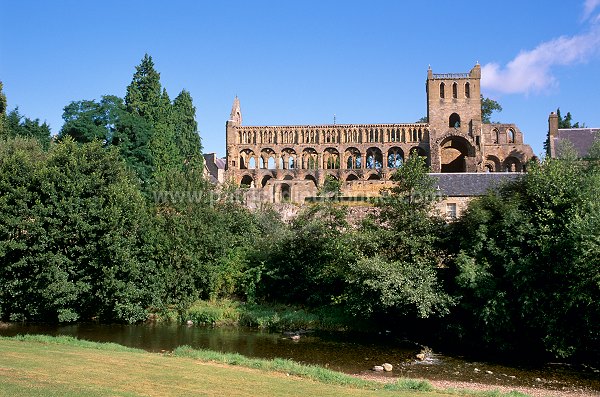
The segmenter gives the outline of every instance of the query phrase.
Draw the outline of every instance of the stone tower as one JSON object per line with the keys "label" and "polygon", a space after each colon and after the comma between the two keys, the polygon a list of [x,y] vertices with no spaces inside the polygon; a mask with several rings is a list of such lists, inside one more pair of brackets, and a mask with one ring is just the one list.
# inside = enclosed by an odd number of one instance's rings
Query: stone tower
{"label": "stone tower", "polygon": [[480,147],[481,143],[481,93],[480,88],[481,70],[480,65],[476,64],[469,73],[456,73],[434,74],[429,67],[426,84],[427,100],[427,112],[431,138],[431,168],[437,172],[476,172],[481,161]]}
{"label": "stone tower", "polygon": [[226,169],[234,169],[240,165],[236,165],[236,156],[230,154],[238,142],[237,131],[237,127],[240,127],[242,124],[242,116],[239,98],[235,96],[231,111],[230,116],[226,123],[226,159],[227,157]]}

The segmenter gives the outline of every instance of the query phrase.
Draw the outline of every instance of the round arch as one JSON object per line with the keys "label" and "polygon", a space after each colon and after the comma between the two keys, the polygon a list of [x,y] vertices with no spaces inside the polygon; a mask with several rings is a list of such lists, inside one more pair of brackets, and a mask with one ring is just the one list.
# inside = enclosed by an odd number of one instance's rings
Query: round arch
{"label": "round arch", "polygon": [[313,175],[309,174],[304,177],[304,180],[308,180],[312,181],[315,185],[316,187],[317,185],[317,181],[315,177]]}
{"label": "round arch", "polygon": [[243,176],[240,183],[240,187],[254,187],[254,179],[249,175],[247,174]]}
{"label": "round arch", "polygon": [[521,172],[522,170],[522,164],[520,160],[515,157],[511,156],[509,156],[504,160],[503,167],[504,171],[509,172]]}
{"label": "round arch", "polygon": [[263,188],[267,185],[268,181],[272,179],[272,176],[270,175],[266,175],[262,178],[261,183],[261,185]]}
{"label": "round arch", "polygon": [[441,172],[446,173],[467,172],[467,157],[474,157],[474,149],[470,143],[464,138],[460,136],[450,136],[441,141],[440,146],[440,158]]}

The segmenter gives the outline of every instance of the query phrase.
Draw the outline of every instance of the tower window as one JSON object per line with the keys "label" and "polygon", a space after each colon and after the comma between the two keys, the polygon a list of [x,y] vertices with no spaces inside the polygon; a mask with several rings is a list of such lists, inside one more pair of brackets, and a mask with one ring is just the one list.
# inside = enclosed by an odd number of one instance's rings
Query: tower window
{"label": "tower window", "polygon": [[452,86],[452,92],[453,98],[457,98],[457,84],[455,81]]}
{"label": "tower window", "polygon": [[460,116],[456,113],[452,113],[449,118],[449,127],[460,128]]}
{"label": "tower window", "polygon": [[468,82],[466,83],[465,84],[465,96],[466,98],[470,98],[470,83]]}
{"label": "tower window", "polygon": [[445,84],[442,82],[440,85],[440,98],[445,98]]}

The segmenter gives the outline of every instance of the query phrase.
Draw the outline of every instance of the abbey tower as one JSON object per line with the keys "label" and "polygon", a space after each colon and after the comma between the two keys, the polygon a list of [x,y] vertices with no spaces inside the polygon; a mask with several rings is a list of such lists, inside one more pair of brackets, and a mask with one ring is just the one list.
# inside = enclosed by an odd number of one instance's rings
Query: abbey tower
{"label": "abbey tower", "polygon": [[478,63],[467,73],[434,74],[429,67],[426,82],[428,123],[343,124],[270,126],[242,126],[242,114],[239,98],[235,98],[226,128],[227,159],[225,176],[237,184],[261,190],[261,200],[275,201],[291,196],[294,201],[302,202],[307,197],[314,196],[327,175],[341,181],[345,195],[379,194],[379,189],[389,183],[390,175],[413,153],[426,157],[433,173],[523,172],[528,161],[534,157],[531,147],[523,143],[523,135],[515,124],[483,123],[481,112],[481,69]]}

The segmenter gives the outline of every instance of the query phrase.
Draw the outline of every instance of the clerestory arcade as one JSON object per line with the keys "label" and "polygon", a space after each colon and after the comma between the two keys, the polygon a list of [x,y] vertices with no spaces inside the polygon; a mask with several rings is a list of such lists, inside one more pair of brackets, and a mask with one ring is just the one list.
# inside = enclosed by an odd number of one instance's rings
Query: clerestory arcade
{"label": "clerestory arcade", "polygon": [[429,67],[426,82],[428,123],[350,124],[271,126],[243,126],[239,98],[235,98],[229,120],[226,124],[226,177],[239,186],[246,186],[255,194],[254,200],[276,202],[288,200],[302,202],[307,197],[314,196],[327,175],[341,181],[344,195],[377,195],[395,171],[412,152],[425,157],[433,173],[523,172],[526,163],[534,156],[530,146],[523,143],[523,135],[515,124],[495,124],[482,123],[480,85],[481,69],[478,63],[469,73],[434,74]]}

